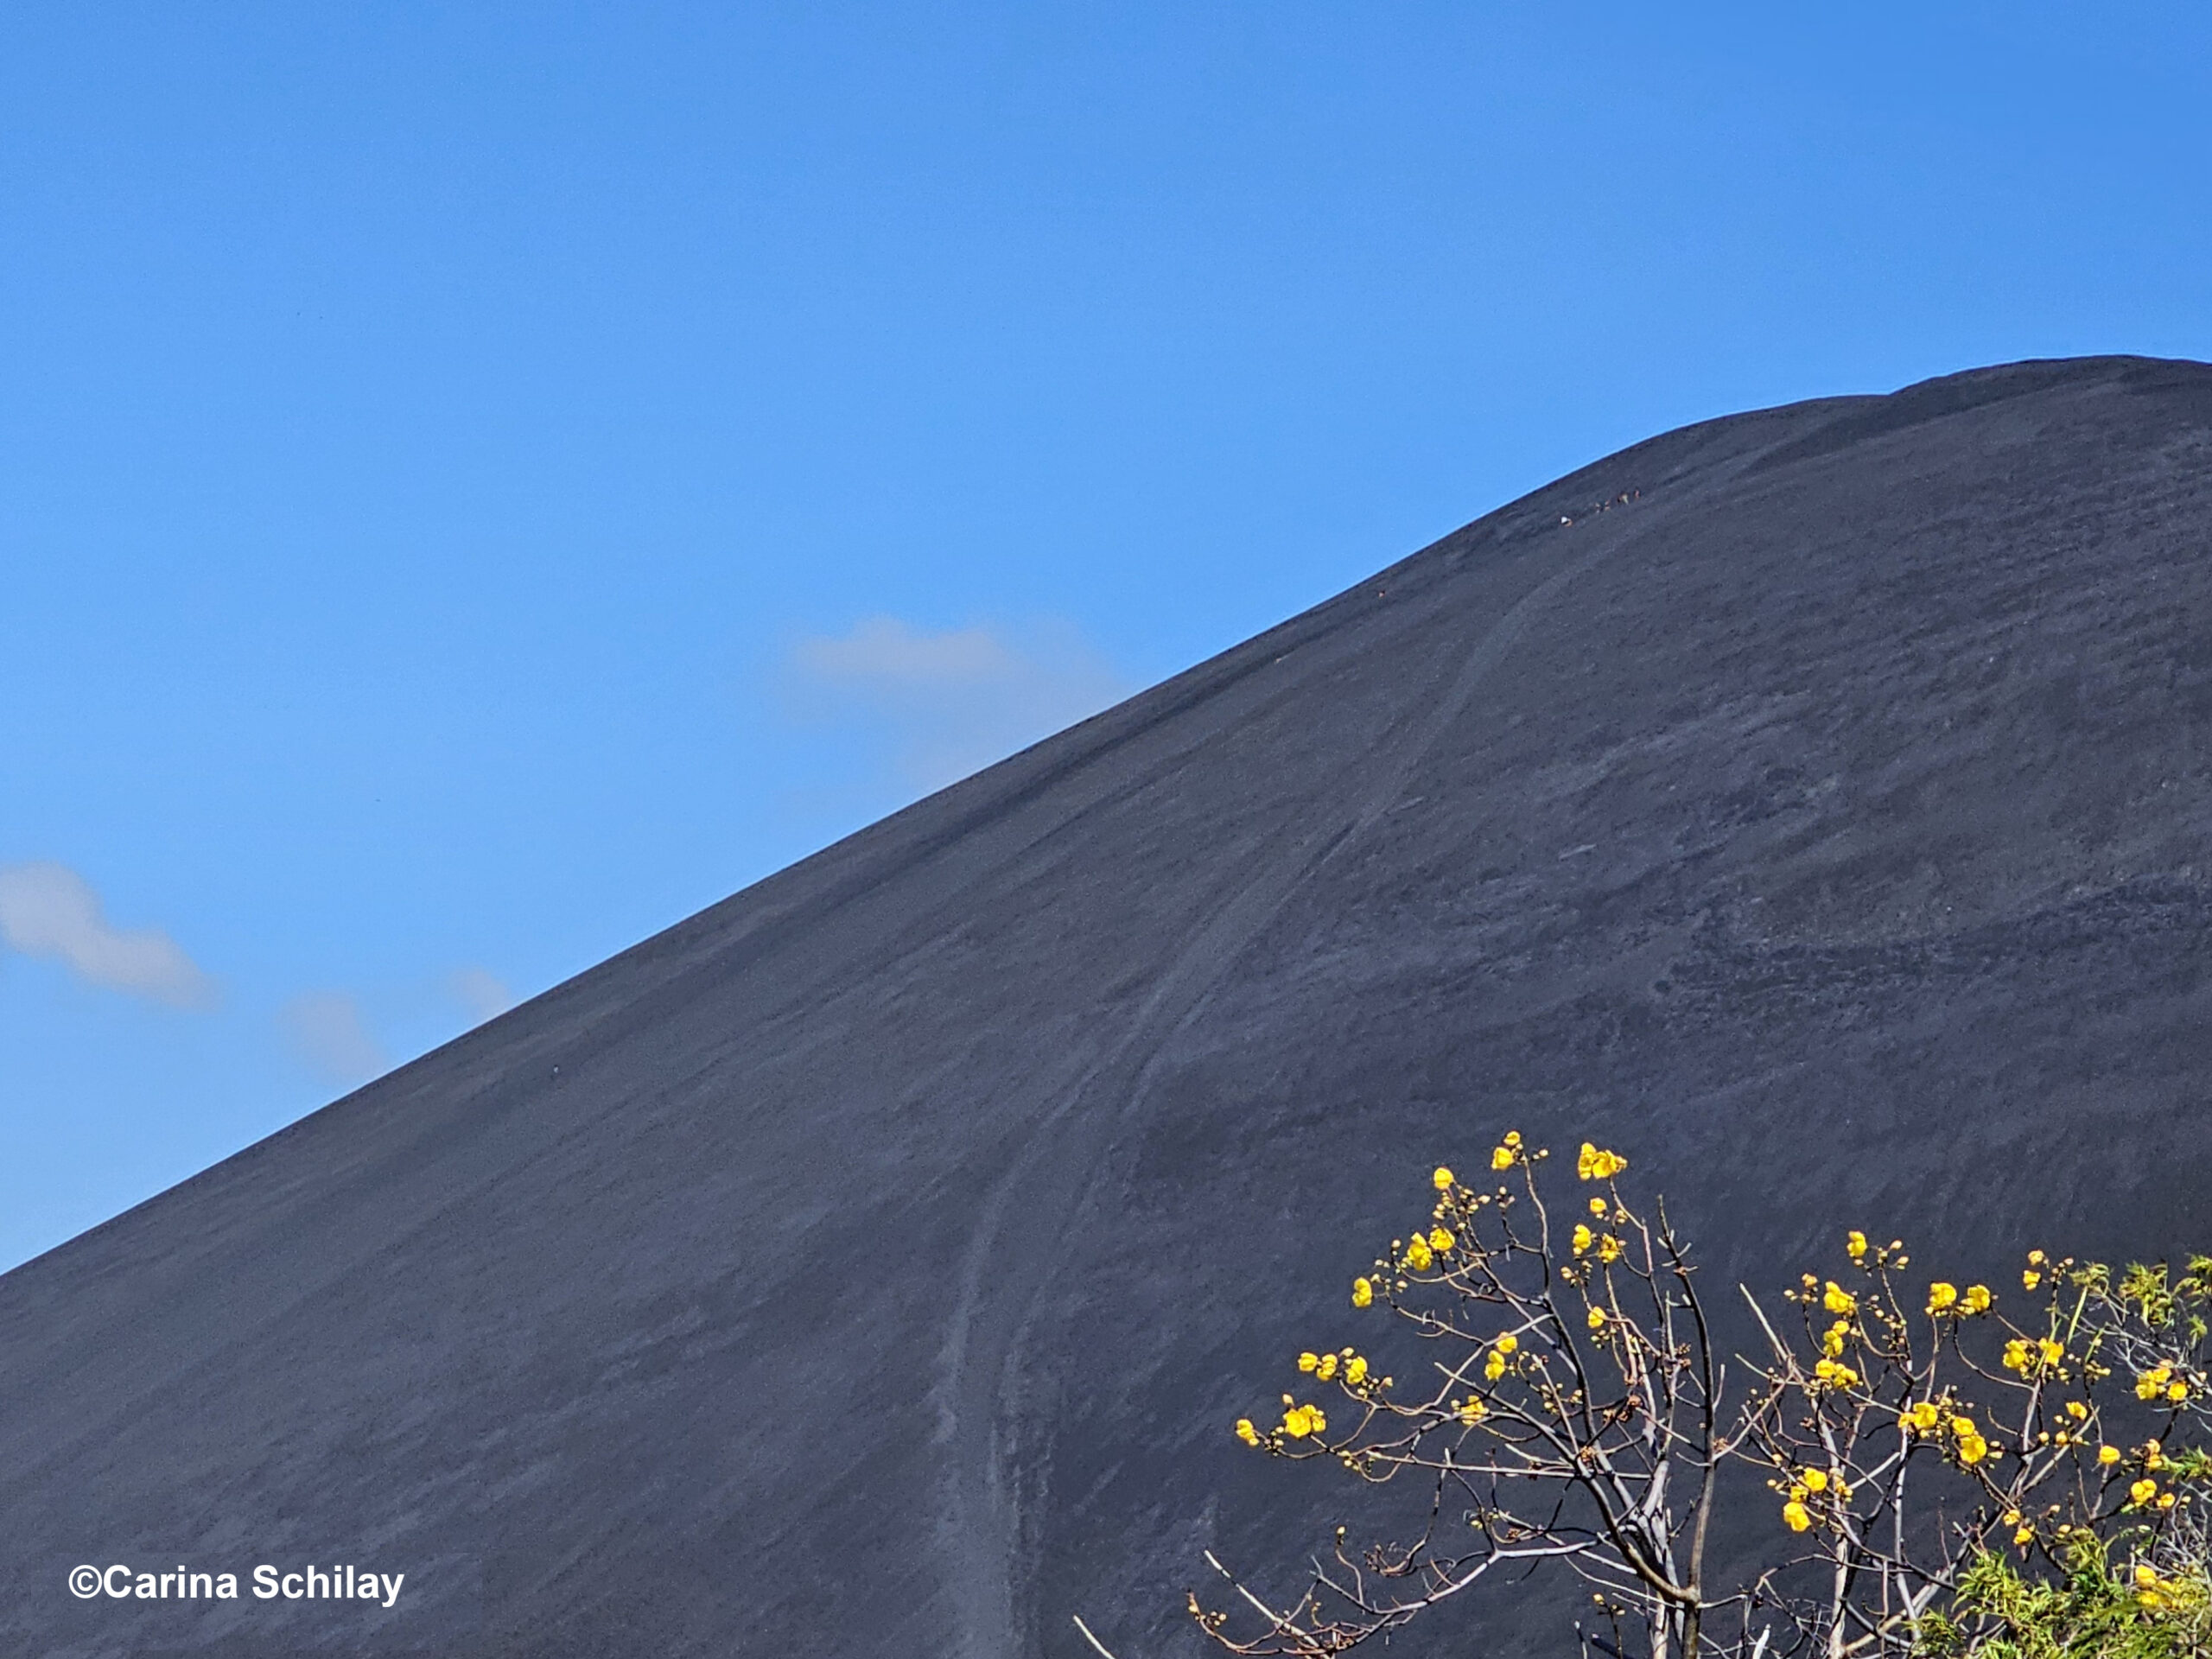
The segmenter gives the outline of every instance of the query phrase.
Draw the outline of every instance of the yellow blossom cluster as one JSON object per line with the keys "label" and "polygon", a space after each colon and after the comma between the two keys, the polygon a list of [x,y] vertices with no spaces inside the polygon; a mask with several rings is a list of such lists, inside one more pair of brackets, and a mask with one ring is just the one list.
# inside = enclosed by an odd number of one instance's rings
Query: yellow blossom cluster
{"label": "yellow blossom cluster", "polygon": [[2172,1612],[2192,1609],[2201,1605],[2204,1595],[2202,1586],[2182,1579],[2162,1575],[2153,1565],[2139,1562],[2133,1569],[2132,1575],[2137,1604],[2145,1610],[2154,1612]]}
{"label": "yellow blossom cluster", "polygon": [[1948,1424],[1955,1438],[1956,1452],[1961,1462],[1969,1467],[1980,1464],[1988,1455],[1991,1449],[1987,1440],[1979,1431],[1974,1419],[1962,1415],[1955,1415]]}
{"label": "yellow blossom cluster", "polygon": [[2147,1402],[2164,1401],[2177,1404],[2185,1402],[2189,1396],[2190,1388],[2187,1380],[2176,1376],[2171,1366],[2161,1364],[2140,1375],[2135,1382],[2135,1394],[2138,1398]]}
{"label": "yellow blossom cluster", "polygon": [[2044,1276],[2044,1268],[2047,1259],[2046,1253],[2039,1248],[2029,1252],[2026,1267],[2022,1273],[2023,1289],[2032,1291],[2038,1287]]}
{"label": "yellow blossom cluster", "polygon": [[[1281,1399],[1285,1410],[1279,1433],[1292,1440],[1300,1440],[1321,1433],[1326,1427],[1326,1417],[1318,1405],[1296,1403],[1292,1395],[1284,1395]],[[1234,1426],[1235,1435],[1245,1445],[1256,1447],[1269,1444],[1269,1436],[1264,1434],[1249,1417],[1237,1419]]]}
{"label": "yellow blossom cluster", "polygon": [[1935,1401],[1921,1401],[1900,1413],[1900,1426],[1908,1432],[1925,1435],[1947,1432],[1953,1440],[1955,1450],[1961,1462],[1970,1467],[1983,1462],[1990,1454],[1992,1448],[1972,1416],[1948,1413]]}
{"label": "yellow blossom cluster", "polygon": [[1353,1307],[1363,1309],[1372,1305],[1374,1298],[1374,1283],[1369,1277],[1363,1276],[1354,1279],[1351,1299]]}
{"label": "yellow blossom cluster", "polygon": [[1814,1369],[1816,1387],[1822,1387],[1840,1392],[1856,1387],[1864,1380],[1857,1370],[1836,1359],[1823,1357],[1815,1363]]}
{"label": "yellow blossom cluster", "polygon": [[1486,1380],[1494,1382],[1503,1377],[1510,1363],[1510,1357],[1516,1352],[1519,1345],[1517,1338],[1509,1332],[1497,1338],[1484,1363],[1484,1372]]}
{"label": "yellow blossom cluster", "polygon": [[1325,1382],[1335,1380],[1340,1376],[1346,1385],[1356,1389],[1364,1382],[1369,1374],[1369,1362],[1348,1346],[1336,1353],[1301,1352],[1297,1362],[1299,1370]]}
{"label": "yellow blossom cluster", "polygon": [[1502,1172],[1511,1168],[1523,1159],[1522,1138],[1518,1131],[1509,1131],[1492,1154],[1491,1166],[1493,1171]]}
{"label": "yellow blossom cluster", "polygon": [[1594,1251],[1602,1263],[1610,1264],[1619,1260],[1624,1249],[1621,1240],[1611,1234],[1597,1235],[1586,1224],[1578,1223],[1573,1230],[1571,1241],[1574,1255],[1579,1257]]}
{"label": "yellow blossom cluster", "polygon": [[2000,1359],[2004,1367],[2024,1376],[2039,1375],[2056,1368],[2065,1357],[2065,1349],[2063,1344],[2051,1338],[2014,1338],[2006,1342]]}
{"label": "yellow blossom cluster", "polygon": [[1904,1246],[1901,1240],[1891,1240],[1886,1247],[1875,1246],[1863,1230],[1851,1229],[1845,1236],[1845,1250],[1853,1264],[1861,1268],[1878,1267],[1903,1267],[1909,1264],[1910,1257],[1903,1254]]}
{"label": "yellow blossom cluster", "polygon": [[1926,1310],[1929,1315],[1962,1317],[1986,1313],[1993,1303],[1993,1295],[1985,1285],[1972,1284],[1962,1294],[1955,1285],[1938,1281],[1930,1287]]}
{"label": "yellow blossom cluster", "polygon": [[[1810,1467],[1794,1471],[1783,1471],[1789,1480],[1781,1518],[1792,1531],[1803,1533],[1815,1524],[1815,1516],[1808,1501],[1828,1498],[1839,1504],[1848,1503],[1851,1491],[1841,1474]],[[1781,1489],[1781,1483],[1772,1483]]]}
{"label": "yellow blossom cluster", "polygon": [[1584,1180],[1610,1180],[1627,1168],[1629,1163],[1625,1157],[1613,1152],[1599,1149],[1592,1143],[1585,1141],[1578,1156],[1577,1171],[1579,1178]]}

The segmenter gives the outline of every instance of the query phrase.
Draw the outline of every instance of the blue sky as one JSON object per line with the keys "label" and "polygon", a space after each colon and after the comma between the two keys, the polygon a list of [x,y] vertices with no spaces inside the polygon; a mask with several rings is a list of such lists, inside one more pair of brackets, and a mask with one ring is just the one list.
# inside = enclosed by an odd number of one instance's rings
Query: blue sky
{"label": "blue sky", "polygon": [[1242,639],[1559,472],[1682,421],[2024,357],[2114,351],[2212,359],[2212,13],[2199,6],[1656,6],[1444,3],[760,5],[14,5],[0,21],[0,1266],[44,1249],[423,1050],[976,765]]}

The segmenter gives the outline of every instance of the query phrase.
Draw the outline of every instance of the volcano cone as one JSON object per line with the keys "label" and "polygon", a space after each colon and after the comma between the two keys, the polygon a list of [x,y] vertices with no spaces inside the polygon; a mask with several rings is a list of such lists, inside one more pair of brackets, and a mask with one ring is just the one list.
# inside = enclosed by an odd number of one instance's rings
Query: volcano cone
{"label": "volcano cone", "polygon": [[[1434,1163],[1479,1167],[1503,1128],[1571,1153],[1586,1136],[1628,1153],[1640,1191],[1661,1190],[1715,1287],[1774,1290],[1834,1255],[1843,1228],[1947,1242],[1961,1282],[2038,1245],[2125,1257],[2212,1244],[2212,367],[2113,358],[2021,365],[1710,422],[1642,443],[1495,512],[1307,613],[827,849],[508,1014],[1,1280],[0,1652],[80,1655],[426,1651],[451,1656],[1076,1656],[1077,1613],[1126,1659],[1203,1651],[1180,1607],[1206,1548],[1294,1592],[1304,1556],[1370,1500],[1333,1471],[1270,1463],[1228,1432],[1290,1383],[1292,1354],[1371,1336],[1344,1291],[1381,1245],[1420,1218]],[[406,1577],[397,1602],[74,1599],[69,1568],[118,1562],[156,1572],[341,1564]],[[1510,1629],[1510,1593],[1409,1630],[1394,1653]]]}

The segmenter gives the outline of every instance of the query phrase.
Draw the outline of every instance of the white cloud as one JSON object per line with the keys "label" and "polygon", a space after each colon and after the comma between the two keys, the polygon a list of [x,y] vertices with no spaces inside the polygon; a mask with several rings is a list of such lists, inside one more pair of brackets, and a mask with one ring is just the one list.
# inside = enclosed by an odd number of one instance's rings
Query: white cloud
{"label": "white cloud", "polygon": [[845,635],[803,638],[790,652],[789,690],[801,719],[855,727],[882,747],[900,782],[923,792],[943,786],[1119,701],[1135,690],[1103,656],[1065,624],[1040,626],[1013,636],[981,626],[929,633],[889,615],[864,619]]}
{"label": "white cloud", "polygon": [[363,1083],[389,1069],[391,1061],[369,1032],[360,1003],[353,995],[337,990],[298,995],[284,1007],[282,1016],[297,1052],[328,1083],[346,1087]]}
{"label": "white cloud", "polygon": [[506,984],[481,967],[471,966],[455,971],[447,979],[447,990],[467,1012],[476,1024],[486,1021],[516,1005],[517,998]]}
{"label": "white cloud", "polygon": [[58,958],[87,982],[180,1007],[209,1007],[216,1001],[216,985],[168,936],[156,930],[121,930],[108,924],[99,896],[82,877],[60,862],[37,861],[0,867],[0,939],[21,953]]}

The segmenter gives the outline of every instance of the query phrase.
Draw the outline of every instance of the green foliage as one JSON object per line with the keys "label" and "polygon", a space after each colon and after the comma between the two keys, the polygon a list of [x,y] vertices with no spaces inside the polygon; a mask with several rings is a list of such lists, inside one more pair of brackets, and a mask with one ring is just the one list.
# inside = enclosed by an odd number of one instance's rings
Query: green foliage
{"label": "green foliage", "polygon": [[1920,1653],[1927,1659],[2198,1659],[2212,1651],[2212,1586],[2202,1559],[2169,1574],[2146,1560],[2115,1570],[2111,1544],[2085,1533],[2076,1536],[2064,1552],[2060,1571],[2045,1577],[2031,1577],[1995,1551],[1980,1551],[1968,1563],[1949,1607],[1922,1622]]}

